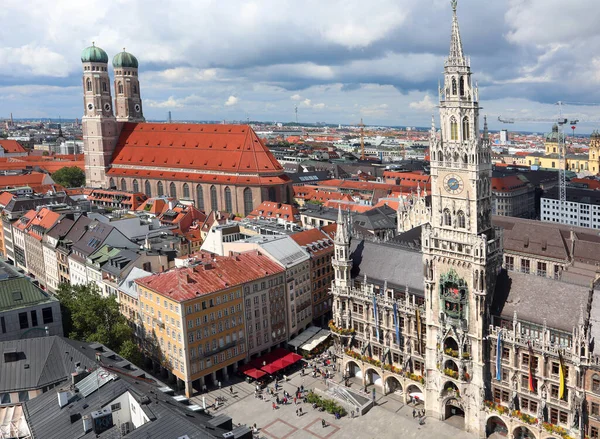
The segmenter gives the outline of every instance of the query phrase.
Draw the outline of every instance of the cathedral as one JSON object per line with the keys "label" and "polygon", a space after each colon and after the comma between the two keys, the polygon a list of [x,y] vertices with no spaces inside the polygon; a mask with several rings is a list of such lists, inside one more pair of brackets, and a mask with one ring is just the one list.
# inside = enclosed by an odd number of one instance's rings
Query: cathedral
{"label": "cathedral", "polygon": [[[450,49],[444,68],[444,81],[439,90],[440,130],[432,126],[430,143],[431,171],[430,211],[423,200],[413,204],[419,216],[427,212],[429,219],[422,224],[410,211],[402,212],[405,223],[419,226],[385,243],[373,242],[351,236],[347,220],[340,210],[335,245],[332,321],[330,326],[343,357],[343,371],[346,378],[358,380],[361,390],[373,386],[385,394],[394,394],[408,403],[418,400],[429,417],[450,421],[481,438],[498,437],[547,439],[552,437],[579,438],[586,432],[586,375],[594,368],[593,331],[590,322],[594,285],[583,286],[522,272],[507,272],[502,268],[503,234],[491,221],[491,150],[486,123],[480,133],[478,88],[471,75],[470,60],[463,51],[457,15],[457,1],[453,0]],[[420,248],[415,248],[415,232],[420,234]]]}
{"label": "cathedral", "polygon": [[[86,185],[96,188],[113,188],[125,191],[145,193],[149,197],[166,196],[195,204],[198,209],[205,211],[225,211],[245,216],[264,201],[288,203],[292,198],[292,186],[282,167],[249,125],[173,124],[146,122],[143,113],[137,58],[124,50],[112,59],[114,82],[111,88],[107,53],[99,47],[92,45],[82,51],[84,114],[82,120],[85,160]],[[114,105],[112,95],[113,88],[115,93]]]}

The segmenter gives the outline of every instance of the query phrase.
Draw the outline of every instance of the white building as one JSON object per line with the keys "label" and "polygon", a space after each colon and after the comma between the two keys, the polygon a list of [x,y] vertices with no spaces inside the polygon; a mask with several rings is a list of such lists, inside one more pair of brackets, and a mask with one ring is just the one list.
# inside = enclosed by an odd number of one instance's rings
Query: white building
{"label": "white building", "polygon": [[563,215],[560,215],[561,206],[558,194],[558,188],[554,188],[545,193],[542,197],[540,202],[541,220],[547,222],[551,222],[595,229],[600,229],[600,193],[596,191],[583,189],[567,188],[567,197],[565,203]]}

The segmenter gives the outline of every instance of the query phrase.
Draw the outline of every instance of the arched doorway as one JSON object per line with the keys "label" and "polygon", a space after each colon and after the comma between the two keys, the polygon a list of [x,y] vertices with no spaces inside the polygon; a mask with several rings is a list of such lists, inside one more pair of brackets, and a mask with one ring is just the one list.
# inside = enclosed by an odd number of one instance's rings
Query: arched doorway
{"label": "arched doorway", "polygon": [[362,371],[359,365],[353,361],[348,361],[346,365],[346,370],[345,368],[346,376],[346,377],[350,378],[352,377],[361,378],[361,380],[363,376]]}
{"label": "arched doorway", "polygon": [[389,376],[385,381],[385,394],[394,393],[399,395],[403,395],[403,390],[402,386],[400,382],[396,377],[392,376]]}
{"label": "arched doorway", "polygon": [[444,384],[443,389],[441,395],[443,397],[452,396],[456,397],[460,397],[460,393],[459,389],[456,384],[451,381],[449,381]]}
{"label": "arched doorway", "polygon": [[486,427],[486,437],[492,439],[498,439],[503,438],[508,436],[508,429],[504,421],[500,417],[496,416],[492,416],[487,420]]}
{"label": "arched doorway", "polygon": [[373,369],[369,368],[365,373],[366,373],[366,385],[373,384],[377,386],[383,387],[383,384],[381,376]]}
{"label": "arched doorway", "polygon": [[421,388],[415,385],[411,384],[406,389],[407,396],[409,397],[418,404],[424,404],[424,393]]}
{"label": "arched doorway", "polygon": [[459,370],[458,366],[455,361],[449,359],[449,360],[445,361],[444,366],[444,374],[452,378],[457,379],[459,378]]}
{"label": "arched doorway", "polygon": [[521,426],[515,429],[513,433],[513,438],[516,439],[535,439],[535,437],[534,433],[530,431],[527,427]]}
{"label": "arched doorway", "polygon": [[445,402],[444,413],[444,420],[456,427],[464,430],[464,422],[465,414],[464,409],[462,403],[458,399],[454,398],[450,398]]}
{"label": "arched doorway", "polygon": [[454,338],[450,337],[449,337],[444,340],[444,352],[448,355],[454,357],[458,357],[458,344]]}

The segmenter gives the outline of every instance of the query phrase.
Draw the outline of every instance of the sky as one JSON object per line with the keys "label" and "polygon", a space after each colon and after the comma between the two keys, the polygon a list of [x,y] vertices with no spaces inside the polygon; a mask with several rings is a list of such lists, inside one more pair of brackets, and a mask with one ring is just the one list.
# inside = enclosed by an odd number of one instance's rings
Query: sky
{"label": "sky", "polygon": [[[83,112],[80,52],[93,42],[107,52],[110,59],[124,48],[140,60],[139,78],[146,120],[164,120],[170,110],[174,120],[253,120],[294,122],[296,106],[299,121],[356,125],[362,117],[366,125],[429,126],[432,113],[437,117],[438,87],[449,48],[452,12],[449,0],[194,0],[53,0],[3,0],[0,14],[0,117],[31,118],[80,118]],[[556,101],[566,102],[561,111],[568,118],[581,120],[576,132],[587,133],[600,127],[600,106],[588,104],[600,103],[600,10],[596,0],[458,0],[458,14],[465,53],[470,56],[474,79],[479,82],[481,114],[487,114],[491,129],[506,128],[545,132],[560,113]],[[511,126],[499,123],[498,116],[517,120]]]}

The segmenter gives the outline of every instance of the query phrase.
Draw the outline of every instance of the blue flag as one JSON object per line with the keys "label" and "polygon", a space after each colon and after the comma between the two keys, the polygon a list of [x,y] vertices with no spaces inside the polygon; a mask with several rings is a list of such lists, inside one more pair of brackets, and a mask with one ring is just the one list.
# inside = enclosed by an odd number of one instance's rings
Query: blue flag
{"label": "blue flag", "polygon": [[496,354],[497,358],[496,363],[496,377],[497,381],[501,381],[502,379],[501,366],[502,349],[501,330],[499,330],[498,333],[497,346],[497,350]]}
{"label": "blue flag", "polygon": [[379,325],[378,316],[377,305],[376,296],[374,293],[373,300],[373,308],[374,318],[376,326],[376,334],[378,342],[380,340],[379,333]]}
{"label": "blue flag", "polygon": [[393,317],[396,335],[396,340],[399,347],[400,345],[400,330],[399,328],[397,303],[393,303]]}

